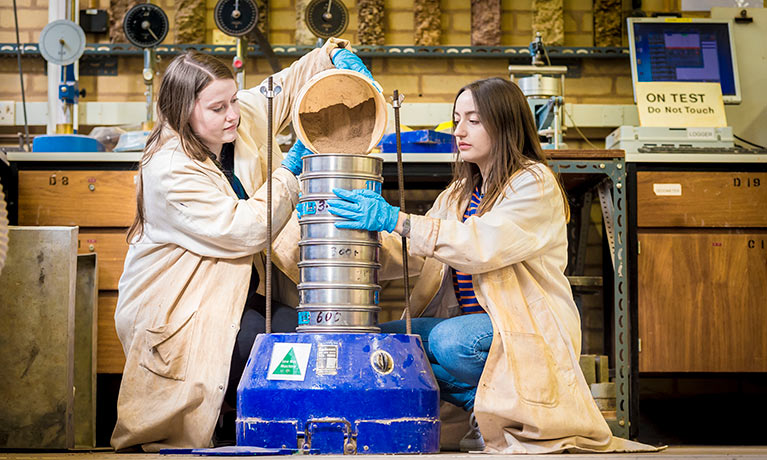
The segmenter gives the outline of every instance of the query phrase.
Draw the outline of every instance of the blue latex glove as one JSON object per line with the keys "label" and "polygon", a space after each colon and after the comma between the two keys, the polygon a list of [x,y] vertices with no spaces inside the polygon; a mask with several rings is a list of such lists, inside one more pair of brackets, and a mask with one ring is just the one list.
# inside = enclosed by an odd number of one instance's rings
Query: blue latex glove
{"label": "blue latex glove", "polygon": [[328,200],[329,212],[334,215],[348,219],[335,224],[336,228],[358,229],[372,231],[386,231],[391,232],[395,229],[398,219],[400,208],[388,204],[382,196],[370,190],[362,189],[355,190],[333,189],[334,194],[343,200]]}
{"label": "blue latex glove", "polygon": [[303,166],[302,159],[306,156],[312,154],[313,152],[306,148],[299,138],[298,138],[281,163],[285,168],[291,171],[294,175],[298,176],[302,171]]}
{"label": "blue latex glove", "polygon": [[371,73],[357,55],[346,49],[341,49],[336,52],[332,58],[332,62],[337,69],[346,69],[358,72],[366,76],[372,81],[374,80]]}

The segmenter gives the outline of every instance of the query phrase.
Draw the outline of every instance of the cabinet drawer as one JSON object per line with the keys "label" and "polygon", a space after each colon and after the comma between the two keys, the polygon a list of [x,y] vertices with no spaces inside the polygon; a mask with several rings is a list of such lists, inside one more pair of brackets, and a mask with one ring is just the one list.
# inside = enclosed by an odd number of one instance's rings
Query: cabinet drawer
{"label": "cabinet drawer", "polygon": [[100,291],[98,300],[97,363],[97,373],[122,373],[125,365],[125,358],[122,347],[116,333],[114,319],[114,314],[117,301],[117,291]]}
{"label": "cabinet drawer", "polygon": [[642,171],[637,173],[637,226],[642,227],[767,227],[767,172],[656,172]]}
{"label": "cabinet drawer", "polygon": [[20,225],[76,225],[88,227],[126,227],[132,224],[136,208],[136,188],[135,183],[136,171],[19,171],[18,178],[18,219]]}
{"label": "cabinet drawer", "polygon": [[127,229],[100,229],[80,228],[78,239],[78,254],[96,253],[98,266],[98,285],[100,290],[117,290],[119,279],[123,270],[125,257],[128,249],[126,238]]}
{"label": "cabinet drawer", "polygon": [[637,257],[637,290],[638,334],[641,341],[639,356],[639,370],[643,372],[767,372],[767,334],[763,333],[767,320],[767,282],[767,231],[719,230],[702,229],[693,231],[685,230],[673,233],[664,231],[639,231],[637,237],[641,249]]}

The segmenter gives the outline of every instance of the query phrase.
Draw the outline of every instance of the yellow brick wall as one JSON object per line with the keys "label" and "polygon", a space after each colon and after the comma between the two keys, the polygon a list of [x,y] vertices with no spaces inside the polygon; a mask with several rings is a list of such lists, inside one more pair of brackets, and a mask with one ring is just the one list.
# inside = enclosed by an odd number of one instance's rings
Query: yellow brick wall
{"label": "yellow brick wall", "polygon": [[[438,58],[376,58],[371,60],[373,74],[388,92],[396,88],[406,95],[408,102],[451,102],[457,89],[473,80],[491,76],[508,77],[506,59]],[[581,77],[568,79],[566,83],[566,98],[569,103],[632,103],[632,91],[628,59],[587,59],[582,61]],[[141,78],[142,58],[136,57],[119,57],[119,76],[81,77],[81,87],[87,90],[85,101],[143,101],[144,86]],[[502,0],[502,45],[523,46],[528,44],[532,36],[532,0]],[[442,43],[446,45],[470,45],[470,2],[463,0],[442,0]],[[592,46],[592,0],[565,0],[565,45],[570,46]],[[413,41],[412,0],[385,0],[386,43],[390,45],[410,45]],[[291,44],[295,27],[295,0],[270,0],[270,41],[274,44]],[[47,0],[17,0],[21,42],[37,42],[40,31],[47,22]],[[46,78],[41,58],[23,58],[27,101],[42,101],[46,99]],[[15,57],[0,58],[0,100],[20,100],[20,87]],[[265,59],[252,59],[247,62],[246,85],[256,85],[272,71]],[[11,9],[4,6],[0,19],[0,43],[16,42]],[[645,11],[672,11],[679,8],[681,0],[644,0]],[[343,37],[355,42],[357,25],[356,0],[343,0],[350,10],[350,25]],[[155,0],[169,15],[171,27],[166,43],[174,43],[173,23],[174,9],[172,0]],[[214,36],[213,8],[216,0],[206,0],[208,9],[206,39],[210,43]],[[108,7],[109,0],[82,1],[83,6]],[[88,42],[107,41],[107,37],[88,35]],[[164,69],[171,57],[163,57],[159,67]],[[624,10],[629,11],[630,0],[624,0]],[[288,65],[293,59],[281,59],[282,65]]]}

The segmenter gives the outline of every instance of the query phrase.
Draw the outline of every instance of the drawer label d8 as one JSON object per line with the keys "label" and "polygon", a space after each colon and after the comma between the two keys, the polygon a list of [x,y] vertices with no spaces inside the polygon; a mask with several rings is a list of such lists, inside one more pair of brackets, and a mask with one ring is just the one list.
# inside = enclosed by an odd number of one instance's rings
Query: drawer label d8
{"label": "drawer label d8", "polygon": [[62,176],[58,179],[56,174],[51,174],[49,178],[49,184],[50,186],[54,186],[58,184],[66,186],[67,185],[69,185],[69,177],[67,176]]}

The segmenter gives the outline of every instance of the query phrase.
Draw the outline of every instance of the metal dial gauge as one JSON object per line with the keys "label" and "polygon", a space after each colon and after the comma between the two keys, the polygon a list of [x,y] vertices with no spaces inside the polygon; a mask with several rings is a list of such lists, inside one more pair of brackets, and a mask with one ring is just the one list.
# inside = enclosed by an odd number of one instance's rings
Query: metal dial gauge
{"label": "metal dial gauge", "polygon": [[348,26],[349,20],[348,8],[339,0],[312,0],[306,5],[305,20],[306,24],[310,31],[316,36],[324,39],[339,36],[344,33]]}
{"label": "metal dial gauge", "polygon": [[67,65],[71,64],[80,58],[84,51],[86,42],[85,34],[82,28],[74,22],[64,19],[60,19],[52,22],[46,25],[40,34],[39,49],[41,54],[46,61],[56,65]]}
{"label": "metal dial gauge", "polygon": [[159,45],[165,38],[169,29],[168,17],[160,7],[150,3],[143,3],[133,6],[125,15],[123,23],[123,27],[126,37],[132,45],[142,48],[150,48]]}
{"label": "metal dial gauge", "polygon": [[229,36],[240,37],[249,34],[257,25],[259,15],[257,6],[253,0],[219,0],[216,5],[214,11],[214,18],[216,26],[223,32]]}

